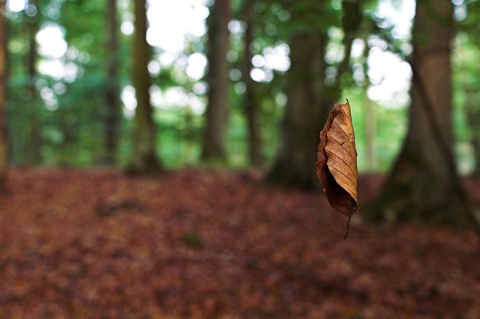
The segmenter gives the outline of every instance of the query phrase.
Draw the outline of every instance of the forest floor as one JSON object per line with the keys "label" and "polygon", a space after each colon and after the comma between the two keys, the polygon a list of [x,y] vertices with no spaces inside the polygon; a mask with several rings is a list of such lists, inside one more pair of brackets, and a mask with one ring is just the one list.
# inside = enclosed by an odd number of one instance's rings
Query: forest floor
{"label": "forest floor", "polygon": [[[213,319],[298,318],[455,318],[480,319],[480,238],[472,231],[407,224],[399,226],[379,226],[361,223],[361,210],[353,217],[348,238],[343,240],[347,219],[331,209],[322,194],[300,192],[259,184],[260,174],[255,172],[233,172],[203,169],[187,169],[169,173],[158,179],[128,177],[116,171],[26,169],[11,171],[9,175],[9,194],[0,198],[0,318],[139,318],[166,319],[189,318]],[[381,177],[363,176],[360,181],[360,202],[371,198],[380,187]],[[480,182],[470,181],[471,189]]]}

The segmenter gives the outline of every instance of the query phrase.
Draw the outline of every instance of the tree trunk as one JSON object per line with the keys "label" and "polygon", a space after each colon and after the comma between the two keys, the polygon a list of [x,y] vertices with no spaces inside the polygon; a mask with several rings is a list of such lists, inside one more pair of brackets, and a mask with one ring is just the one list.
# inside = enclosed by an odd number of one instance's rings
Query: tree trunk
{"label": "tree trunk", "polygon": [[[317,160],[316,153],[319,141],[319,133],[335,103],[339,102],[342,90],[341,77],[350,71],[350,55],[352,43],[361,21],[361,12],[358,1],[342,1],[344,16],[342,20],[342,26],[344,33],[344,57],[337,67],[337,76],[334,84],[326,87],[324,78],[327,65],[324,58],[328,41],[327,31],[328,25],[321,26],[315,25],[293,35],[290,42],[290,54],[291,66],[287,76],[287,86],[286,93],[288,99],[281,129],[281,146],[273,166],[267,176],[267,181],[294,187],[306,189],[321,188],[315,170]],[[305,16],[309,16],[312,21],[318,21],[317,17],[326,15],[328,11],[329,1],[314,2],[299,2],[291,3],[292,9],[292,24],[299,23],[299,28],[305,28]]]}
{"label": "tree trunk", "polygon": [[320,93],[323,89],[323,82],[326,65],[324,58],[327,42],[327,37],[325,33],[308,31],[295,34],[291,39],[290,44],[291,51],[290,55],[291,67],[287,74],[287,86],[286,93],[288,98],[281,129],[281,147],[271,170],[267,176],[267,181],[302,188],[317,188],[319,183],[315,172],[316,156],[316,151],[319,141],[319,133],[323,126],[328,114],[328,109],[334,105],[324,104],[321,100]]}
{"label": "tree trunk", "polygon": [[373,102],[368,96],[366,89],[364,93],[365,95],[364,101],[365,105],[365,133],[366,151],[367,167],[368,171],[373,172],[376,170],[378,164],[375,144],[376,128],[375,108],[374,107]]}
{"label": "tree trunk", "polygon": [[133,130],[133,151],[132,158],[128,172],[134,174],[155,174],[160,173],[164,170],[156,153],[156,134],[155,125],[153,119],[153,108],[150,102],[150,96],[149,92],[151,80],[148,70],[148,65],[151,55],[151,48],[146,39],[147,25],[146,4],[146,0],[135,0],[135,32],[133,42],[133,83],[136,94],[137,104]]}
{"label": "tree trunk", "polygon": [[8,146],[6,112],[6,96],[7,74],[7,25],[5,15],[4,13],[6,8],[6,0],[0,0],[0,193],[4,193],[6,189],[6,180],[8,164],[8,156],[7,152]]}
{"label": "tree trunk", "polygon": [[473,150],[473,161],[474,159],[473,174],[475,176],[480,176],[480,107],[477,105],[475,91],[476,93],[476,87],[475,89],[468,87],[464,89],[465,95],[465,111],[468,125],[471,133],[471,137],[470,142],[472,146]]}
{"label": "tree trunk", "polygon": [[452,113],[451,42],[454,36],[454,27],[452,18],[453,8],[451,0],[417,1],[416,13],[413,31],[413,53],[411,64],[413,71],[413,78],[411,94],[412,99],[409,116],[409,128],[402,150],[379,197],[372,203],[366,217],[373,220],[391,219],[395,221],[399,221],[415,219],[430,223],[439,223],[458,225],[473,217],[469,202],[456,171],[452,149],[453,144]]}
{"label": "tree trunk", "polygon": [[205,115],[205,124],[201,157],[204,162],[223,162],[227,161],[226,142],[229,109],[228,96],[229,85],[227,53],[229,45],[229,35],[228,24],[231,18],[230,5],[230,0],[216,0],[211,8],[208,20],[208,49],[207,53],[208,65],[208,70],[207,79],[209,87],[207,108]]}
{"label": "tree trunk", "polygon": [[105,126],[105,156],[104,160],[106,165],[115,165],[117,162],[117,151],[119,142],[120,130],[120,120],[121,114],[119,96],[119,82],[118,84],[120,62],[119,61],[119,48],[118,25],[117,0],[107,0],[106,9],[106,34],[107,38],[106,51],[107,55],[106,66],[106,80],[105,101],[106,105]]}
{"label": "tree trunk", "polygon": [[255,100],[255,95],[254,90],[255,84],[250,75],[252,68],[252,55],[251,48],[254,38],[253,4],[252,0],[244,0],[244,19],[246,25],[244,43],[244,54],[242,76],[246,88],[244,96],[244,105],[247,124],[248,152],[248,156],[250,164],[257,167],[262,166],[264,159],[262,152],[262,146],[260,133],[258,125],[258,106]]}
{"label": "tree trunk", "polygon": [[[25,163],[28,166],[32,166],[39,165],[41,161],[42,133],[41,113],[40,112],[41,105],[39,99],[38,91],[35,84],[37,76],[37,69],[36,69],[38,54],[36,36],[39,29],[40,21],[40,14],[38,11],[35,16],[27,17],[27,26],[29,47],[27,57],[28,87],[27,86],[26,107],[29,115],[29,128],[27,136],[28,139],[25,144],[27,145]],[[32,0],[29,4],[36,7],[39,12],[38,4],[36,0]]]}

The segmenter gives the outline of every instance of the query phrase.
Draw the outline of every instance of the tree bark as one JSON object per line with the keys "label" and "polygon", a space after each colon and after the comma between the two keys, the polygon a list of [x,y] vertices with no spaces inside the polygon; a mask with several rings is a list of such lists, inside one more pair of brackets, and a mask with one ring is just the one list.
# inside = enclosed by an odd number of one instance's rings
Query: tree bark
{"label": "tree bark", "polygon": [[380,220],[391,219],[392,221],[419,220],[429,223],[456,225],[463,224],[467,221],[475,222],[469,201],[458,176],[452,151],[453,143],[452,115],[451,42],[454,36],[453,13],[453,4],[448,0],[439,1],[418,1],[413,30],[413,54],[411,60],[413,75],[408,133],[401,152],[389,176],[381,194],[371,205],[366,217],[372,220]]}
{"label": "tree bark", "polygon": [[476,89],[468,87],[464,88],[465,98],[465,110],[467,121],[471,134],[470,143],[473,149],[473,158],[474,162],[473,171],[473,175],[477,177],[480,176],[480,107],[477,105],[475,96]]}
{"label": "tree bark", "polygon": [[8,149],[7,129],[6,110],[6,96],[7,74],[7,26],[5,14],[6,4],[6,0],[0,0],[0,193],[4,193],[6,190],[6,181],[8,165],[8,155],[7,153]]}
{"label": "tree bark", "polygon": [[133,151],[131,163],[126,172],[134,174],[157,174],[162,172],[163,168],[156,153],[156,131],[153,119],[153,108],[150,102],[150,95],[149,91],[151,83],[151,79],[148,70],[148,65],[151,55],[151,48],[146,39],[147,27],[146,0],[135,0],[135,30],[133,42],[133,83],[136,94],[137,104],[133,130]]}
{"label": "tree bark", "polygon": [[288,98],[281,129],[281,145],[273,166],[267,176],[267,181],[279,184],[308,189],[317,188],[319,184],[315,169],[316,159],[316,148],[319,142],[319,133],[322,128],[327,117],[329,107],[334,106],[322,103],[320,93],[323,89],[323,77],[326,66],[324,58],[327,42],[327,34],[320,32],[310,32],[295,33],[289,43],[291,50],[290,56],[291,66],[287,74],[287,86],[286,93]]}
{"label": "tree bark", "polygon": [[367,161],[367,167],[368,171],[373,172],[377,169],[378,162],[377,157],[375,144],[376,128],[375,108],[374,107],[373,102],[368,96],[366,89],[364,93],[365,97],[364,99],[365,107],[365,123],[364,121],[365,129],[366,157]]}
{"label": "tree bark", "polygon": [[38,91],[35,84],[37,77],[37,71],[36,67],[38,55],[36,36],[40,25],[40,14],[37,1],[33,0],[28,3],[33,6],[37,7],[37,14],[34,16],[26,17],[27,21],[28,39],[29,47],[26,61],[28,76],[27,96],[25,101],[29,116],[29,121],[30,123],[27,136],[28,139],[25,144],[27,145],[25,163],[28,166],[33,166],[38,165],[41,161],[42,133],[41,113],[40,112],[41,105],[39,99]]}
{"label": "tree bark", "polygon": [[248,156],[250,164],[256,167],[262,166],[264,159],[262,152],[262,142],[258,125],[258,105],[255,99],[255,91],[254,93],[255,84],[250,75],[252,68],[252,53],[251,48],[254,38],[253,4],[252,0],[244,0],[244,19],[246,25],[244,43],[244,54],[242,76],[246,89],[244,95],[244,105],[247,124]]}
{"label": "tree bark", "polygon": [[105,156],[104,160],[106,165],[115,165],[117,162],[117,152],[120,134],[120,123],[121,113],[119,95],[119,82],[118,84],[120,62],[119,57],[118,17],[117,6],[117,0],[106,0],[106,33],[107,39],[106,50],[107,54],[106,67],[106,80],[105,101],[106,105],[105,126]]}
{"label": "tree bark", "polygon": [[205,162],[223,162],[227,161],[226,140],[229,110],[228,95],[229,86],[228,63],[226,56],[229,46],[229,35],[228,24],[231,18],[230,5],[230,0],[216,0],[210,10],[210,14],[208,18],[208,47],[207,51],[208,69],[207,79],[209,87],[207,108],[205,115],[205,125],[203,138],[201,159]]}
{"label": "tree bark", "polygon": [[328,11],[329,1],[314,2],[299,2],[291,3],[292,9],[292,24],[297,23],[305,30],[295,33],[289,42],[291,67],[287,74],[287,85],[286,94],[288,98],[281,129],[281,145],[272,168],[267,175],[266,181],[278,184],[304,189],[318,189],[320,186],[315,169],[317,159],[316,152],[319,141],[319,133],[327,119],[329,114],[335,103],[339,102],[342,90],[341,77],[350,70],[350,56],[352,41],[361,21],[361,14],[358,1],[346,1],[349,3],[344,5],[344,17],[342,21],[342,26],[345,34],[344,39],[344,57],[337,67],[337,77],[334,84],[330,86],[325,85],[325,71],[328,66],[324,59],[328,42],[327,25],[320,27],[316,25],[307,28],[303,27],[306,14],[314,21],[318,23],[317,16],[325,16]]}

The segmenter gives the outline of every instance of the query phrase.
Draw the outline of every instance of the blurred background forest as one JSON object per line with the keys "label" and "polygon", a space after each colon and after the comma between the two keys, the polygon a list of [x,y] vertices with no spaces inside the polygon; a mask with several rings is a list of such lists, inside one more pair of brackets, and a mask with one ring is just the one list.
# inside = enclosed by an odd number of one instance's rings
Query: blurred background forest
{"label": "blurred background forest", "polygon": [[[134,121],[138,101],[136,85],[146,86],[153,124],[152,148],[165,168],[193,167],[211,158],[226,167],[241,168],[252,166],[270,168],[281,140],[280,126],[287,102],[288,72],[321,58],[325,64],[311,73],[327,89],[342,89],[335,99],[311,99],[307,108],[330,110],[334,104],[349,99],[352,106],[360,172],[386,172],[399,152],[406,130],[411,68],[405,60],[411,53],[411,30],[415,7],[414,0],[344,1],[358,6],[349,18],[342,6],[342,1],[273,1],[235,0],[220,4],[205,0],[153,1],[148,2],[147,44],[143,46],[134,40],[136,14],[133,1],[67,0],[37,1],[9,0],[5,12],[7,60],[6,103],[5,110],[8,129],[9,165],[13,167],[33,166],[84,167],[107,165],[126,167],[131,163],[137,144]],[[478,1],[453,1],[456,35],[453,43],[455,152],[459,168],[466,173],[476,172],[480,133],[477,86],[479,82],[477,25]],[[298,39],[294,35],[310,33],[325,37],[318,48],[312,46],[313,38]],[[135,76],[146,62],[149,73],[143,73],[144,81],[135,85]],[[221,105],[212,117],[206,112],[208,103]],[[360,25],[346,31],[348,23],[342,26],[342,17]],[[304,55],[298,66],[291,61],[293,52]],[[344,67],[346,52],[350,56]],[[316,50],[311,58],[308,50]],[[148,61],[141,61],[143,53]]]}
{"label": "blurred background forest", "polygon": [[[480,63],[480,0],[9,0],[0,0],[0,319],[5,318],[352,318],[480,318],[480,236]],[[333,212],[321,190],[315,167],[320,133],[335,103],[351,103],[360,175],[358,189],[359,207],[347,240],[343,241],[345,216]]]}

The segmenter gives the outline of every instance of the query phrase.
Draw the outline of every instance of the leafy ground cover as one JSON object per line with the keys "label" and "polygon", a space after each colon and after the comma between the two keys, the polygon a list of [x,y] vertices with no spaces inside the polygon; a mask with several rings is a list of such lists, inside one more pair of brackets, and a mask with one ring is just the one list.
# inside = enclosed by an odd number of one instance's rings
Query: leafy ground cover
{"label": "leafy ground cover", "polygon": [[[471,231],[424,227],[413,224],[391,227],[368,225],[360,222],[361,209],[353,219],[348,239],[343,241],[346,218],[332,210],[322,194],[301,192],[260,185],[258,173],[186,169],[170,173],[158,179],[126,177],[118,172],[101,170],[13,170],[9,177],[10,194],[0,199],[0,318],[319,318],[480,318],[480,238]],[[361,177],[359,202],[372,197],[381,182],[377,177]]]}

